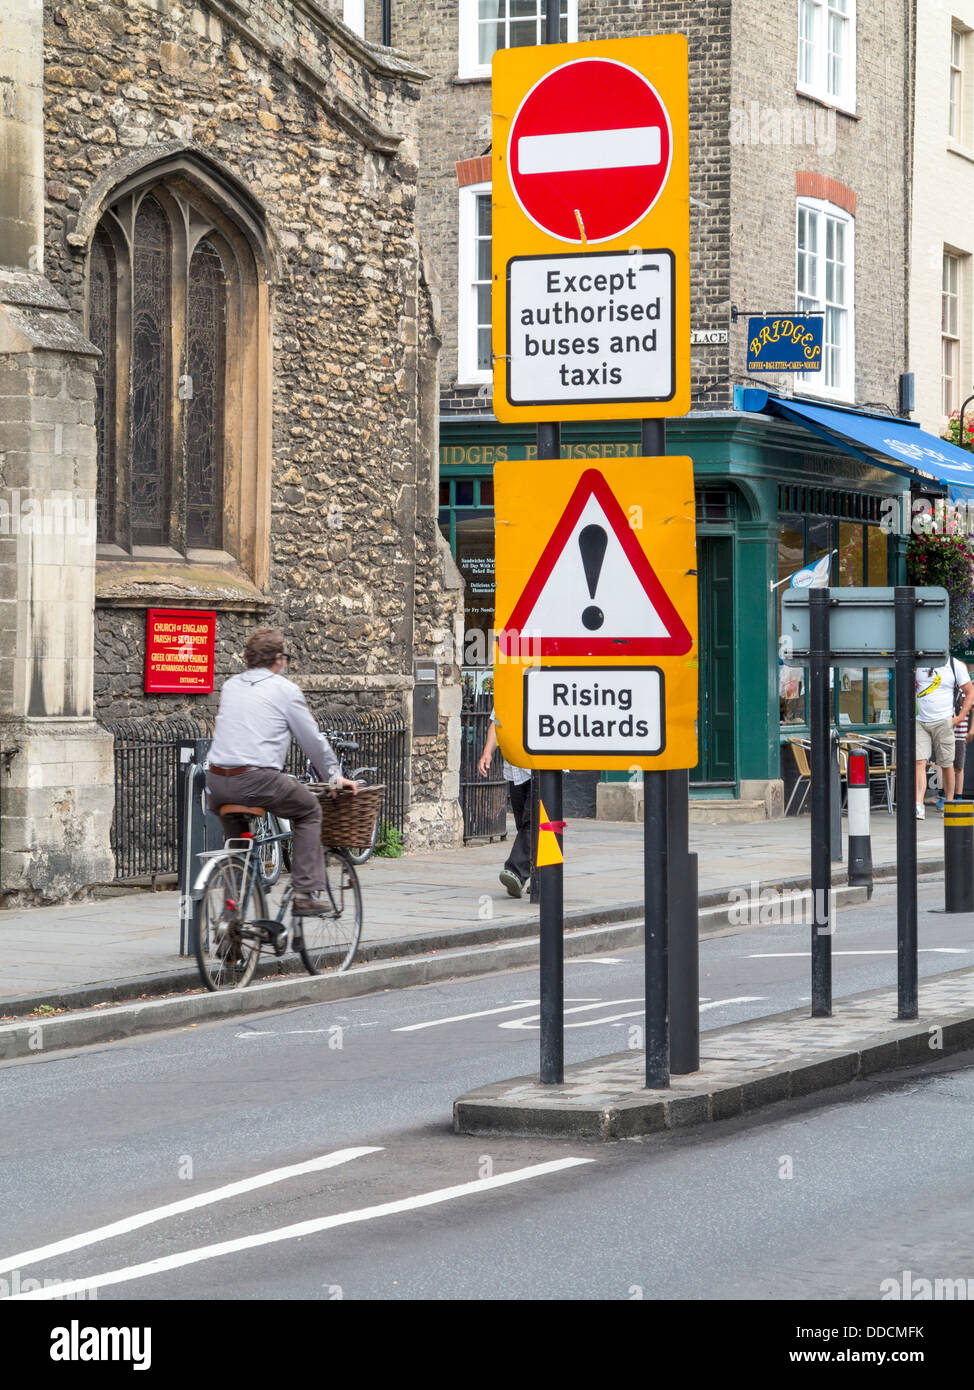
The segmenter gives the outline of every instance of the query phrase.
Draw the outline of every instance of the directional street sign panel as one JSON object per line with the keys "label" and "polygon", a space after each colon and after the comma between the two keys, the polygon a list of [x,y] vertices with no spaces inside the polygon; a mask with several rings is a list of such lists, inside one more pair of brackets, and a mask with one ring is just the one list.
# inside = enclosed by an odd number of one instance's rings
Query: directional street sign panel
{"label": "directional street sign panel", "polygon": [[605,462],[599,470],[569,460],[537,461],[528,470],[516,462],[497,463],[494,473],[498,635],[496,640],[494,690],[499,742],[506,758],[517,766],[554,769],[639,768],[659,770],[695,767],[698,672],[695,513],[691,460],[669,457]]}
{"label": "directional street sign panel", "polygon": [[494,412],[500,420],[616,419],[685,414],[690,407],[689,228],[687,49],[685,35],[674,35],[500,50],[493,60],[493,302]]}

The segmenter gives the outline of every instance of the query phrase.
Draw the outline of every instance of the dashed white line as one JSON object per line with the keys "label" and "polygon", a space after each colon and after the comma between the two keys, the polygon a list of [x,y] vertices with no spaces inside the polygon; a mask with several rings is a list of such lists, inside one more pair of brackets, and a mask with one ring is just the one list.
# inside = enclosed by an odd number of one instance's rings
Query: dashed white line
{"label": "dashed white line", "polygon": [[145,1211],[98,1228],[9,1257],[0,1259],[0,1274],[41,1260],[70,1252],[117,1236],[124,1235],[148,1225],[267,1186],[345,1163],[361,1156],[382,1151],[380,1147],[371,1146],[344,1149],[290,1166],[275,1169],[172,1203]]}
{"label": "dashed white line", "polygon": [[254,1235],[221,1242],[85,1278],[73,1280],[12,1296],[11,1301],[47,1300],[69,1297],[89,1290],[133,1281],[200,1262],[289,1240],[297,1239],[340,1227],[431,1206],[590,1163],[595,1160],[571,1157],[531,1166],[523,1169],[361,1209],[297,1223]]}

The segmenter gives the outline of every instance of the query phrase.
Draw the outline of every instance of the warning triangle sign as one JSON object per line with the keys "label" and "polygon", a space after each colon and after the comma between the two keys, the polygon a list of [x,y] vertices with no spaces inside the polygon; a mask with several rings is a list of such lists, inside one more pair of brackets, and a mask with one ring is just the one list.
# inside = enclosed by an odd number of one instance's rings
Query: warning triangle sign
{"label": "warning triangle sign", "polygon": [[497,639],[503,655],[577,656],[680,655],[692,649],[692,637],[641,548],[617,498],[601,473],[591,468],[583,473],[550,539]]}

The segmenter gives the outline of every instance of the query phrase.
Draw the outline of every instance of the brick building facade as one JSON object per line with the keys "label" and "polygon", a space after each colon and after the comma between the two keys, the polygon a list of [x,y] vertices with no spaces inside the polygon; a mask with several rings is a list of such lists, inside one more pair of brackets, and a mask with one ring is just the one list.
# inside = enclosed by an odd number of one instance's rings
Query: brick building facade
{"label": "brick building facade", "polygon": [[[13,0],[0,31],[0,77],[7,92],[3,135],[10,154],[0,182],[0,366],[5,488],[43,505],[56,495],[98,525],[40,539],[3,535],[3,824],[0,886],[7,893],[53,898],[110,877],[111,739],[102,725],[117,716],[214,709],[221,678],[238,669],[244,636],[256,623],[277,622],[287,630],[293,671],[313,705],[411,712],[414,659],[434,659],[439,675],[439,733],[412,742],[409,844],[458,842],[459,685],[455,656],[461,598],[455,567],[435,522],[438,306],[417,233],[418,110],[426,76],[406,58],[361,41],[316,0],[217,0],[186,6],[163,0],[84,0],[62,5]],[[217,611],[216,694],[192,697],[143,694],[146,610],[150,606]]]}

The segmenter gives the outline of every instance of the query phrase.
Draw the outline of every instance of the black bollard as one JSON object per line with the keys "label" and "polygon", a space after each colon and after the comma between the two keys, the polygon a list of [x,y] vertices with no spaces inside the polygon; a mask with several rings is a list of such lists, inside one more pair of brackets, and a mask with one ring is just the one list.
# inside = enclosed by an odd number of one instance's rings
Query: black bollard
{"label": "black bollard", "polygon": [[944,813],[945,900],[945,911],[949,913],[974,912],[974,803],[963,801],[945,802]]}

